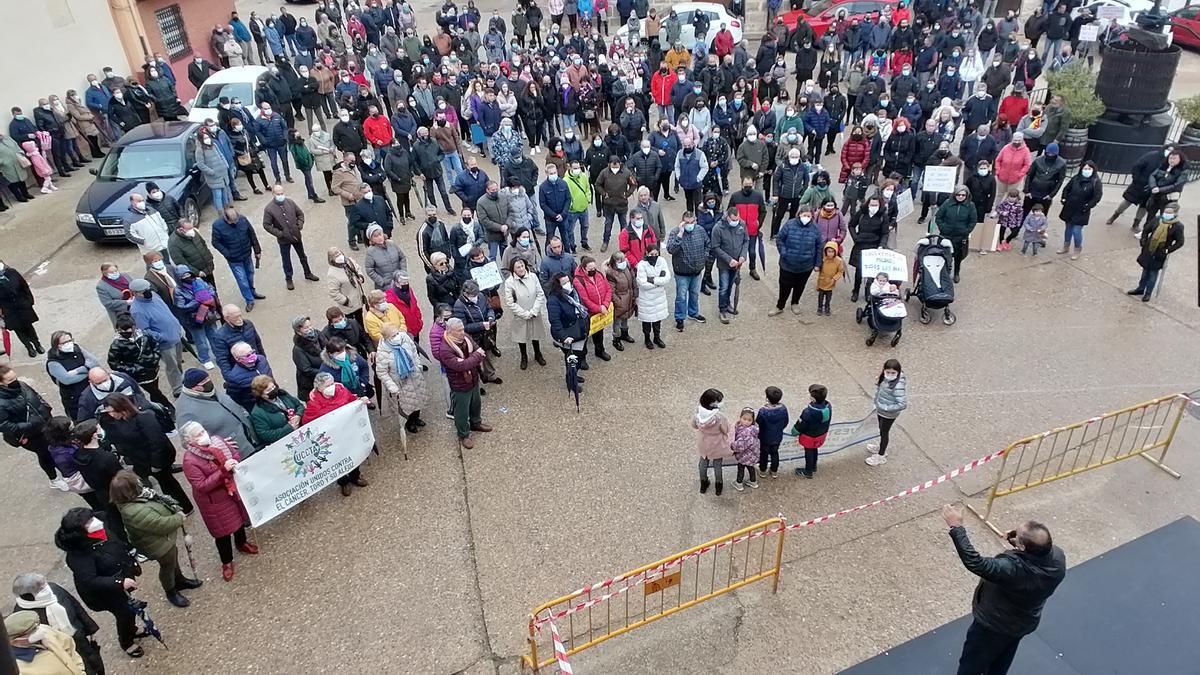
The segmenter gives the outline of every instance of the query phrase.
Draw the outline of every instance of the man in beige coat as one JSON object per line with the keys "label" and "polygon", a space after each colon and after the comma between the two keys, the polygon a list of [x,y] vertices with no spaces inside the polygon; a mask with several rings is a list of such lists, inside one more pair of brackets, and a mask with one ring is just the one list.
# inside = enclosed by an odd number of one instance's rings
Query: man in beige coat
{"label": "man in beige coat", "polygon": [[334,167],[331,183],[331,191],[338,195],[346,217],[348,242],[351,250],[359,251],[358,242],[361,237],[353,223],[351,210],[361,197],[362,193],[361,189],[363,184],[359,173],[355,165],[356,157],[351,151],[343,154],[343,161]]}

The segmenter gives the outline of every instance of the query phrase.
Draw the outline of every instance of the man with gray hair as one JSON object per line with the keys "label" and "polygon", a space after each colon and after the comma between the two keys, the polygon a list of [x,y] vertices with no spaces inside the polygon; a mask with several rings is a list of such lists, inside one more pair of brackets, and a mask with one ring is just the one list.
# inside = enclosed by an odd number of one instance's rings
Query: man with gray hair
{"label": "man with gray hair", "polygon": [[485,357],[485,351],[467,335],[463,321],[457,317],[447,320],[441,348],[434,348],[433,352],[444,368],[451,392],[451,409],[455,422],[456,433],[463,448],[472,449],[475,444],[470,432],[490,432],[493,428],[481,422],[481,408],[480,379],[478,371]]}
{"label": "man with gray hair", "polygon": [[48,581],[44,575],[34,572],[28,572],[16,576],[13,582],[12,590],[15,601],[14,611],[26,610],[37,614],[39,624],[46,625],[71,637],[74,642],[75,650],[82,660],[85,673],[95,675],[105,672],[99,645],[91,638],[100,629],[81,602],[64,588]]}

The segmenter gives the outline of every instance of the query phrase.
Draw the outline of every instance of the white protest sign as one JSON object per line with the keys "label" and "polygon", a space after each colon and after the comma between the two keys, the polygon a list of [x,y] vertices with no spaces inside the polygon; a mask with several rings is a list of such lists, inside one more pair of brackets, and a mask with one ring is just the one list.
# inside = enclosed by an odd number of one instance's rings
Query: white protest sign
{"label": "white protest sign", "polygon": [[949,166],[928,166],[925,170],[922,187],[923,192],[932,193],[950,193],[954,191],[957,172],[957,168]]}
{"label": "white protest sign", "polygon": [[1095,25],[1089,25],[1080,27],[1079,36],[1079,42],[1090,42],[1098,40],[1099,31],[1099,27]]}
{"label": "white protest sign", "polygon": [[[1095,8],[1096,15],[1098,19],[1105,21],[1113,19],[1121,19],[1124,15],[1124,8],[1118,5],[1101,5]],[[1080,39],[1083,39],[1083,30],[1088,27],[1081,28]]]}
{"label": "white protest sign", "polygon": [[905,190],[900,192],[896,195],[897,209],[897,220],[903,220],[915,211],[913,195],[911,190]]}
{"label": "white protest sign", "polygon": [[480,267],[473,268],[470,270],[472,278],[477,282],[481,290],[487,290],[499,286],[502,282],[501,276],[495,261],[491,261]]}
{"label": "white protest sign", "polygon": [[866,249],[861,251],[861,271],[863,279],[870,279],[881,273],[887,274],[890,281],[897,282],[906,282],[908,278],[908,267],[906,258],[903,254],[887,249]]}
{"label": "white protest sign", "polygon": [[374,446],[375,439],[364,402],[356,402],[337,409],[305,425],[241,462],[235,470],[236,486],[254,527],[258,527],[295,506],[348,473],[365,461]]}

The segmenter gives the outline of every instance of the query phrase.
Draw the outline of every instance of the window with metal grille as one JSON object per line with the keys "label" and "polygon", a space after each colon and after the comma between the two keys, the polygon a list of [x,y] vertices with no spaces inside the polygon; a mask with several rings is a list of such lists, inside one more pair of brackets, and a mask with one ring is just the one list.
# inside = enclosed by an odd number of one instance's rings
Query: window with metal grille
{"label": "window with metal grille", "polygon": [[191,48],[186,31],[180,6],[176,4],[157,10],[155,15],[167,53],[168,59],[173,60],[190,52]]}

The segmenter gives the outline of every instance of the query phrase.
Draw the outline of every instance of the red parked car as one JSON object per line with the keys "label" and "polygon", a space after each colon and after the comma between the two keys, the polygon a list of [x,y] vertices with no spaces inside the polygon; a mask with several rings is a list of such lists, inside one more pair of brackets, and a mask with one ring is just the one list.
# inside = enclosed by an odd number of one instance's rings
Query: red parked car
{"label": "red parked car", "polygon": [[901,19],[910,19],[910,11],[906,8],[901,8],[899,3],[894,0],[817,0],[806,10],[795,10],[782,15],[781,18],[789,31],[794,29],[801,15],[811,25],[818,39],[823,36],[841,11],[845,11],[847,19],[870,17],[877,17],[886,9],[891,10],[893,26],[898,25]]}
{"label": "red parked car", "polygon": [[1174,45],[1200,48],[1200,40],[1195,33],[1200,33],[1200,5],[1190,5],[1170,13],[1170,17],[1175,25],[1171,27]]}

